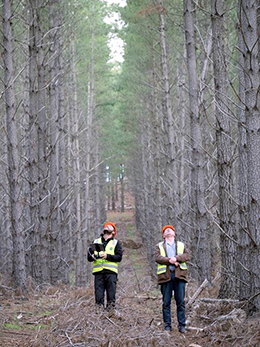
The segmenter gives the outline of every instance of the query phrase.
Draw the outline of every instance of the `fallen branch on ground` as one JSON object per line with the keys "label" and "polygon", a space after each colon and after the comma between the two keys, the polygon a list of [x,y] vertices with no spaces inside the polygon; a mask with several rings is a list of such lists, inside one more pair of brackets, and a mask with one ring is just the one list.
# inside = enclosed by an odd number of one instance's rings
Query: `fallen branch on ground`
{"label": "fallen branch on ground", "polygon": [[209,302],[215,303],[219,303],[217,302],[224,303],[237,303],[241,301],[237,299],[226,299],[210,298],[200,298],[199,300],[202,302],[211,303]]}
{"label": "fallen branch on ground", "polygon": [[193,295],[191,299],[189,301],[186,306],[187,306],[188,309],[191,305],[192,305],[203,290],[208,286],[209,282],[206,278],[203,282]]}

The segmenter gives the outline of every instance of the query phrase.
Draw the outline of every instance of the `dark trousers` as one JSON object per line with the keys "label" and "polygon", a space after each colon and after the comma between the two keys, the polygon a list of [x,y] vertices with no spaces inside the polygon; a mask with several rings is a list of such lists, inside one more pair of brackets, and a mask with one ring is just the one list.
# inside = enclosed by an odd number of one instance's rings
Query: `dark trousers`
{"label": "dark trousers", "polygon": [[104,306],[104,302],[105,292],[106,292],[107,303],[107,307],[108,309],[115,306],[116,285],[117,281],[117,274],[113,273],[96,273],[94,277],[95,299],[96,304],[99,305]]}
{"label": "dark trousers", "polygon": [[174,290],[174,298],[176,302],[177,310],[177,317],[179,326],[185,326],[185,288],[186,282],[175,277],[174,272],[171,272],[171,280],[165,283],[161,284],[161,292],[163,296],[163,302],[162,306],[163,318],[165,327],[171,327],[171,305],[172,293]]}

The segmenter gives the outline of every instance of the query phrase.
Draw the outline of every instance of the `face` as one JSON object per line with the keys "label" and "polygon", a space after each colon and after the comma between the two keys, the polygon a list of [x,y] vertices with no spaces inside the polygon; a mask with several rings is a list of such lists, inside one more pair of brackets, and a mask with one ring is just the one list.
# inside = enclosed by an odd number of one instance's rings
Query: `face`
{"label": "face", "polygon": [[166,228],[163,234],[164,239],[166,237],[175,237],[175,233],[176,234],[174,230],[171,228]]}
{"label": "face", "polygon": [[105,231],[109,232],[107,233],[112,233],[114,230],[113,226],[109,224],[108,226],[107,224]]}

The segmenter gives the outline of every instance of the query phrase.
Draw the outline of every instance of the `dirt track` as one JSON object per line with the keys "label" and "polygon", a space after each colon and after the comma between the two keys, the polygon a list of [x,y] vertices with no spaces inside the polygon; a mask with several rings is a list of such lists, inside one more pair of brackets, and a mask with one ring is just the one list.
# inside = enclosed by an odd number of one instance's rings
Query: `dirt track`
{"label": "dirt track", "polygon": [[[112,314],[96,311],[93,298],[94,296],[92,283],[85,288],[78,288],[65,286],[49,287],[42,291],[32,290],[27,297],[17,295],[10,289],[2,287],[2,295],[0,295],[0,317],[1,321],[0,334],[0,347],[39,347],[78,346],[82,347],[93,346],[99,347],[142,346],[178,346],[182,347],[209,346],[256,346],[260,346],[259,318],[245,320],[242,308],[231,303],[205,302],[197,301],[187,313],[191,317],[189,327],[185,336],[178,332],[174,304],[173,308],[173,329],[171,333],[167,333],[163,329],[161,309],[161,295],[155,281],[151,277],[147,270],[146,255],[142,246],[140,237],[134,228],[134,211],[129,209],[125,213],[113,212],[108,213],[108,220],[116,222],[118,229],[118,238],[123,242],[124,256],[120,268],[117,296],[117,310]],[[187,288],[187,298],[191,296],[197,288],[196,283],[190,283]],[[235,309],[234,316],[226,315]]]}

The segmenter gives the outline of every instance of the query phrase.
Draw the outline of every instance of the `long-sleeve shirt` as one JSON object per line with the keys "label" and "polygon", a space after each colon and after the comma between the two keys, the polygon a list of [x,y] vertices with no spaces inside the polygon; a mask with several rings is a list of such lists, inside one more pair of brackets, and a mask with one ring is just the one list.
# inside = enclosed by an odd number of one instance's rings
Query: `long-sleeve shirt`
{"label": "long-sleeve shirt", "polygon": [[[169,258],[177,256],[176,255],[176,242],[174,241],[172,245],[166,241],[166,253]],[[175,268],[176,267],[172,264],[169,265],[170,270],[174,270]]]}

